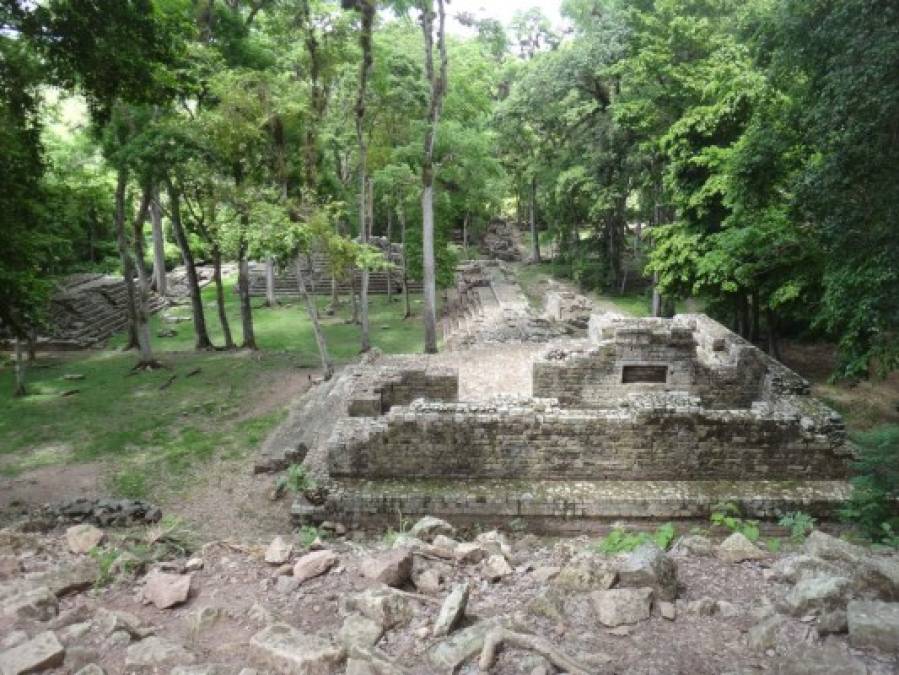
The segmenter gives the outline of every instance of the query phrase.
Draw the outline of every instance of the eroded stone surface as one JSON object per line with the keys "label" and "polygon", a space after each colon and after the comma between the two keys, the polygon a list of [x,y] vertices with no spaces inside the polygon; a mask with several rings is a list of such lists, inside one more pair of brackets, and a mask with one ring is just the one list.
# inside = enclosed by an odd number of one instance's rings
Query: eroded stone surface
{"label": "eroded stone surface", "polygon": [[328,675],[335,673],[345,658],[345,649],[318,637],[305,634],[285,623],[271,625],[258,633],[251,638],[250,645],[255,654],[277,672],[294,673],[301,675]]}

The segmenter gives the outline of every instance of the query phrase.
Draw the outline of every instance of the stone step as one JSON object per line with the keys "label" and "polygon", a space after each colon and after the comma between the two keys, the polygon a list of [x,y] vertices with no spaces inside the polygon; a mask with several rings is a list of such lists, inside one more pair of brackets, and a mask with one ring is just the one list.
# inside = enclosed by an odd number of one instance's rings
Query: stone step
{"label": "stone step", "polygon": [[[428,514],[457,523],[480,523],[486,525],[507,525],[514,520],[524,520],[532,531],[557,532],[593,531],[619,519],[661,521],[682,520],[707,522],[717,503],[734,503],[748,517],[774,520],[786,512],[800,510],[820,518],[832,518],[851,494],[851,485],[844,481],[533,481],[508,480],[337,480],[322,514],[323,519],[338,520],[351,527],[380,527],[394,521],[398,511],[411,520]],[[295,519],[308,512],[299,505],[294,510]]]}

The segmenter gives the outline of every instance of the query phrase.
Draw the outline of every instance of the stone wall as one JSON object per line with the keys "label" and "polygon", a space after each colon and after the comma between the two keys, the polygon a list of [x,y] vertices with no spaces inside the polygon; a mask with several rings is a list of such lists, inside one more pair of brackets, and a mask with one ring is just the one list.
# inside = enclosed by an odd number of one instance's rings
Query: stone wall
{"label": "stone wall", "polygon": [[357,379],[347,403],[347,412],[350,417],[371,417],[383,415],[394,407],[407,405],[420,398],[435,401],[456,401],[458,397],[458,373],[454,369],[430,365],[412,366],[387,365],[370,370],[359,369],[351,375]]}
{"label": "stone wall", "polygon": [[634,319],[611,315],[594,315],[590,320],[589,339],[550,348],[535,362],[533,372],[534,396],[558,399],[563,406],[579,408],[607,408],[617,406],[621,399],[631,393],[685,392],[699,397],[704,407],[714,409],[748,409],[755,401],[770,400],[782,394],[803,394],[808,392],[808,383],[721,325],[702,315],[685,315],[669,319]]}
{"label": "stone wall", "polygon": [[329,470],[333,477],[396,478],[473,478],[617,480],[792,479],[838,479],[846,476],[849,451],[842,421],[824,406],[804,397],[785,398],[776,406],[763,402],[743,410],[712,410],[701,407],[699,398],[674,394],[633,395],[626,398],[626,405],[615,409],[564,410],[553,400],[501,399],[490,405],[417,402],[407,407],[394,407],[385,417],[343,419],[329,441]]}

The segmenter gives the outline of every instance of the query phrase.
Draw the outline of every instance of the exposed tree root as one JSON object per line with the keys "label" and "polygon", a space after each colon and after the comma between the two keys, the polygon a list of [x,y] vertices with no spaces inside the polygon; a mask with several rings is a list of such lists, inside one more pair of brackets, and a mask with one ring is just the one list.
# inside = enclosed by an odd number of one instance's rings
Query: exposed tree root
{"label": "exposed tree root", "polygon": [[500,626],[493,629],[486,635],[479,662],[479,668],[481,672],[486,673],[492,668],[496,660],[498,652],[503,643],[522,649],[534,652],[544,657],[555,667],[571,675],[590,675],[590,668],[564,653],[557,650],[550,641],[538,636],[522,633],[514,632]]}

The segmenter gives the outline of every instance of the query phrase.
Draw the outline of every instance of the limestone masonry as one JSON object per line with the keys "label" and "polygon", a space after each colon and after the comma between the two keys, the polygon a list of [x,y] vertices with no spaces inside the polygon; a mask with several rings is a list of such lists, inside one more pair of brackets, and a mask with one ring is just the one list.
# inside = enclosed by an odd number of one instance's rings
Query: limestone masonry
{"label": "limestone masonry", "polygon": [[[357,524],[429,513],[484,523],[519,518],[538,519],[552,529],[600,519],[704,517],[721,501],[736,501],[748,515],[774,517],[792,508],[827,516],[847,497],[849,466],[853,451],[840,416],[810,395],[807,381],[706,315],[680,315],[670,319],[629,318],[610,313],[592,313],[585,329],[570,320],[585,304],[577,297],[550,297],[548,317],[535,316],[503,264],[478,262],[461,269],[460,290],[478,293],[480,314],[468,314],[465,336],[440,358],[423,356],[373,357],[347,368],[296,403],[287,422],[264,444],[256,471],[273,471],[302,460],[321,488],[311,503],[301,497],[293,508],[298,521],[334,519]],[[472,375],[465,356],[479,345],[501,350],[504,345],[534,345],[521,353],[531,362],[530,390],[489,392],[469,400],[461,399],[458,365]]]}
{"label": "limestone masonry", "polygon": [[[535,398],[499,398],[489,404],[456,402],[450,373],[427,376],[423,370],[386,374],[383,385],[367,381],[349,405],[351,417],[340,421],[328,443],[329,473],[336,478],[482,478],[584,480],[844,479],[850,452],[841,418],[808,394],[808,385],[798,376],[705,316],[688,315],[669,319],[631,319],[593,315],[589,340],[566,347],[550,346],[533,365]],[[403,405],[416,397],[413,384],[420,384],[419,399]],[[398,386],[401,398],[390,394]]]}

